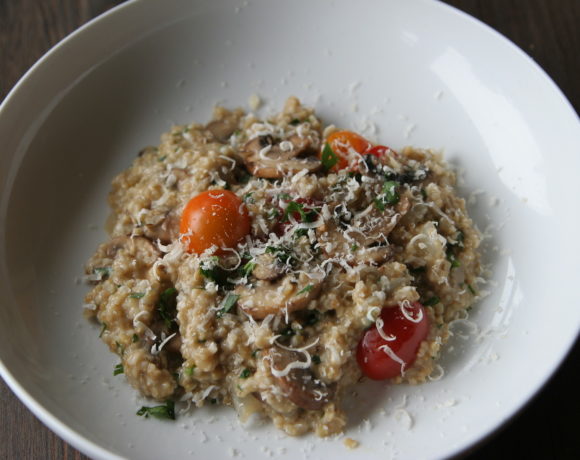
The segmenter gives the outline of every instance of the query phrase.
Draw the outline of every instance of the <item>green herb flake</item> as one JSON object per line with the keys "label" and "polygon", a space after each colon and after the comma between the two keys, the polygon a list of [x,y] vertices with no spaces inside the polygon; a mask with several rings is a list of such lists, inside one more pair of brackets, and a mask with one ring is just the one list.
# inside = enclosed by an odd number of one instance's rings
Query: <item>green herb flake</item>
{"label": "green herb flake", "polygon": [[477,295],[477,293],[473,287],[469,284],[467,285],[468,289],[472,295]]}
{"label": "green herb flake", "polygon": [[98,337],[101,338],[103,334],[107,329],[107,325],[106,323],[102,323],[101,325],[101,329]]}
{"label": "green herb flake", "polygon": [[321,157],[321,161],[324,168],[327,172],[329,170],[337,164],[339,159],[332,149],[329,143],[325,143],[322,152]]}
{"label": "green herb flake", "polygon": [[217,399],[215,398],[211,398],[210,401],[211,404],[213,405],[217,404]]}
{"label": "green herb flake", "polygon": [[307,216],[304,210],[304,208],[302,204],[295,201],[290,201],[287,206],[284,212],[283,219],[281,220],[286,221],[288,221],[290,213],[295,213],[296,211],[299,215],[301,220],[303,221],[307,221]]}
{"label": "green herb flake", "polygon": [[385,210],[385,206],[384,201],[380,198],[375,198],[374,203],[375,207],[380,211],[384,211]]}
{"label": "green herb flake", "polygon": [[230,311],[234,306],[237,302],[240,296],[234,294],[228,293],[226,297],[223,300],[220,305],[220,308],[217,314],[217,317],[220,318],[225,314],[230,312]]}
{"label": "green herb flake", "polygon": [[132,342],[135,343],[139,341],[139,338],[137,334],[133,334],[132,338]]}
{"label": "green herb flake", "polygon": [[313,363],[317,365],[321,363],[321,361],[320,356],[316,355],[313,355],[312,358],[311,357]]}
{"label": "green herb flake", "polygon": [[245,379],[246,379],[251,376],[252,372],[247,368],[245,368],[240,374],[240,378]]}
{"label": "green herb flake", "polygon": [[428,196],[426,191],[423,187],[420,191],[421,194],[424,201],[426,201],[428,198]]}
{"label": "green herb flake", "polygon": [[310,292],[313,289],[314,285],[310,284],[309,284],[306,286],[297,293],[296,295],[301,295],[301,294]]}
{"label": "green herb flake", "polygon": [[296,119],[292,119],[290,122],[291,125],[295,126],[301,123],[301,121],[300,120],[295,118]]}
{"label": "green herb flake", "polygon": [[277,195],[279,200],[284,200],[286,201],[291,200],[291,196],[287,193],[282,193]]}
{"label": "green herb flake", "polygon": [[243,277],[247,277],[250,276],[256,266],[256,263],[251,260],[252,261],[247,262],[242,268],[242,275]]}
{"label": "green herb flake", "polygon": [[355,244],[353,244],[350,249],[351,249],[351,252],[354,252],[358,250],[359,248],[359,246]]}
{"label": "green herb flake", "polygon": [[170,400],[164,405],[150,407],[144,406],[137,411],[136,415],[141,416],[145,416],[146,419],[150,416],[161,419],[175,420],[175,410],[173,401]]}
{"label": "green herb flake", "polygon": [[100,275],[102,280],[103,279],[109,277],[112,271],[112,267],[97,267],[93,269],[93,273],[96,275]]}
{"label": "green herb flake", "polygon": [[398,193],[397,194],[397,189],[398,183],[394,181],[386,181],[383,186],[383,193],[385,197],[387,203],[392,205],[398,203],[400,197]]}
{"label": "green herb flake", "polygon": [[183,369],[183,373],[188,376],[192,376],[196,367],[195,365],[190,366],[192,367],[187,367]]}
{"label": "green herb flake", "polygon": [[124,372],[124,369],[123,364],[117,364],[114,369],[113,374],[114,376],[125,373]]}
{"label": "green herb flake", "polygon": [[161,293],[158,301],[156,307],[157,307],[157,311],[164,322],[166,327],[169,329],[175,324],[175,319],[171,314],[176,310],[177,296],[177,290],[173,287],[168,288]]}
{"label": "green herb flake", "polygon": [[434,306],[441,302],[440,301],[439,297],[435,296],[434,296],[425,301],[424,304],[426,306]]}
{"label": "green herb flake", "polygon": [[279,262],[284,264],[288,262],[291,258],[291,249],[281,246],[276,247],[274,246],[267,246],[265,252],[271,254],[275,255]]}
{"label": "green herb flake", "polygon": [[161,156],[157,158],[158,163],[159,162],[163,162],[167,157],[166,155],[162,156]]}
{"label": "green herb flake", "polygon": [[[228,281],[228,277],[229,275],[227,271],[218,265],[215,265],[210,268],[204,267],[203,264],[200,268],[200,273],[206,278],[214,282],[219,286],[224,287],[230,285]],[[212,257],[211,260],[215,259],[220,260],[216,257]]]}
{"label": "green herb flake", "polygon": [[253,357],[251,358],[256,358],[258,353],[259,353],[260,350],[257,349],[253,351],[251,355]]}
{"label": "green herb flake", "polygon": [[251,204],[255,202],[254,198],[252,196],[252,192],[247,192],[243,197],[243,201]]}
{"label": "green herb flake", "polygon": [[141,292],[130,293],[129,297],[135,299],[140,299],[144,297],[145,295],[145,293]]}

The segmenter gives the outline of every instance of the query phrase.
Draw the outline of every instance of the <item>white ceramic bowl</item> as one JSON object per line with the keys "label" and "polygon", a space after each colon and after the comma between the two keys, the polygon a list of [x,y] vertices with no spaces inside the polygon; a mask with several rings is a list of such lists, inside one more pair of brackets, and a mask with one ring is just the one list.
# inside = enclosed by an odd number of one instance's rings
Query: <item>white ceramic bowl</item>
{"label": "white ceramic bowl", "polygon": [[488,27],[448,7],[432,1],[347,1],[231,1],[147,0],[126,3],[73,34],[40,60],[10,94],[0,109],[0,138],[3,144],[0,160],[0,293],[0,372],[12,389],[43,422],[90,457],[176,458],[269,457],[345,458],[351,455],[338,439],[290,438],[278,433],[270,426],[241,428],[232,410],[207,408],[169,423],[135,417],[139,402],[122,377],[111,376],[116,359],[99,340],[96,328],[82,319],[81,307],[86,287],[75,282],[87,257],[105,237],[106,197],[111,178],[128,165],[143,146],[158,143],[158,136],[173,123],[208,120],[213,104],[244,105],[253,92],[265,99],[264,113],[276,108],[292,93],[315,106],[325,121],[366,132],[396,148],[407,144],[444,149],[449,160],[465,170],[464,196],[483,190],[471,211],[480,227],[489,233],[487,260],[494,269],[490,295],[472,311],[480,333],[466,340],[456,336],[444,358],[446,374],[442,380],[417,387],[393,387],[377,383],[365,385],[354,402],[346,435],[361,441],[356,458],[437,458],[457,453],[483,438],[521,408],[553,372],[578,334],[580,314],[574,289],[580,272],[579,207],[570,205],[577,193],[577,174],[580,169],[580,130],[578,118],[558,89],[527,56]]}

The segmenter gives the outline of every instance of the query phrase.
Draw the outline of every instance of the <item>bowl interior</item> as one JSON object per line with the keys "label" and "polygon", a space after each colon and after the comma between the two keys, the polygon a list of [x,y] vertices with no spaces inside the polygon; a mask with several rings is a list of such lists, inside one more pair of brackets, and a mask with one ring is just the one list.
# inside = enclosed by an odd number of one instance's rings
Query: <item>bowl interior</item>
{"label": "bowl interior", "polygon": [[436,2],[374,1],[363,9],[349,1],[289,2],[254,0],[249,5],[220,1],[191,2],[166,0],[162,7],[154,2],[131,2],[76,34],[45,58],[9,97],[0,112],[0,138],[8,139],[1,161],[0,286],[4,295],[0,310],[0,356],[5,377],[30,406],[60,434],[95,457],[107,453],[150,459],[171,455],[201,457],[239,455],[291,458],[297,449],[314,457],[347,455],[342,442],[287,438],[268,426],[240,427],[233,411],[209,407],[184,415],[174,424],[139,418],[134,414],[142,402],[120,377],[111,375],[117,360],[98,339],[99,329],[81,317],[86,286],[79,282],[85,260],[105,237],[106,199],[112,177],[128,166],[141,148],[158,143],[159,135],[175,123],[209,120],[213,105],[246,106],[249,95],[258,94],[264,102],[259,114],[273,113],[290,94],[315,107],[325,122],[361,132],[396,149],[408,144],[445,150],[446,158],[461,171],[460,189],[479,228],[486,233],[485,258],[493,271],[486,298],[473,307],[471,319],[478,325],[467,340],[458,330],[444,355],[445,378],[416,388],[367,382],[346,403],[352,417],[346,435],[362,441],[360,455],[382,459],[386,452],[404,457],[449,455],[478,440],[520,408],[553,371],[578,333],[580,314],[569,286],[580,271],[580,261],[565,255],[578,253],[579,243],[573,234],[580,216],[567,202],[575,193],[575,172],[580,170],[578,118],[555,86],[523,53],[481,24]]}

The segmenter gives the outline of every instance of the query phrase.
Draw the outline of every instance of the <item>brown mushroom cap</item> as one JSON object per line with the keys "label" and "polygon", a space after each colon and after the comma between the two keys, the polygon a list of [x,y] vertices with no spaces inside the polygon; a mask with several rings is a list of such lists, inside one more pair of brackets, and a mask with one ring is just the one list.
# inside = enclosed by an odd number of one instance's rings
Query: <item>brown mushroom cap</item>
{"label": "brown mushroom cap", "polygon": [[[322,166],[321,162],[316,156],[316,152],[308,138],[303,138],[297,135],[291,136],[287,139],[276,143],[274,139],[271,135],[262,135],[254,138],[247,142],[241,151],[244,162],[249,172],[255,176],[266,178],[280,178],[289,174],[295,174],[305,169],[310,173],[318,171]],[[290,148],[282,149],[282,142],[287,142],[290,144],[284,144]]]}
{"label": "brown mushroom cap", "polygon": [[321,281],[306,279],[306,276],[301,276],[302,279],[297,283],[292,275],[288,275],[278,281],[272,282],[264,280],[258,280],[253,287],[240,285],[235,288],[234,293],[239,295],[238,302],[238,306],[253,318],[258,320],[262,319],[271,314],[289,314],[295,311],[306,308],[311,300],[315,299],[319,294],[321,286]]}
{"label": "brown mushroom cap", "polygon": [[[328,384],[317,378],[310,369],[293,368],[284,376],[279,377],[273,376],[276,382],[288,399],[299,407],[308,410],[318,410],[323,408],[328,402],[332,401],[336,392],[336,383]],[[288,365],[294,362],[301,361],[302,355],[298,352],[275,347],[269,350],[268,356],[273,369],[280,371],[284,370]]]}
{"label": "brown mushroom cap", "polygon": [[234,114],[230,114],[219,119],[212,121],[206,125],[206,130],[210,133],[213,138],[219,142],[224,143],[228,141],[231,136],[238,128],[239,122],[239,118]]}

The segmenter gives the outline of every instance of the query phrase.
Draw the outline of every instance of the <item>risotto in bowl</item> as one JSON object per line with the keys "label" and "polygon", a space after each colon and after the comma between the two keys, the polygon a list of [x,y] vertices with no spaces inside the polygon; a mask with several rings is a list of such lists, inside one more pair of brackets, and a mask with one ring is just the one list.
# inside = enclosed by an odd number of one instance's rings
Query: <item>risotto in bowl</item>
{"label": "risotto in bowl", "polygon": [[110,239],[99,246],[86,265],[87,280],[93,285],[85,300],[85,314],[100,323],[100,337],[121,360],[115,370],[143,395],[160,403],[140,409],[139,414],[173,419],[175,402],[196,406],[222,404],[235,407],[242,422],[255,413],[266,417],[291,436],[314,432],[321,437],[343,432],[347,417],[341,405],[344,394],[365,378],[417,384],[442,377],[439,354],[449,335],[449,323],[467,318],[467,311],[477,300],[480,275],[479,235],[454,187],[455,176],[438,152],[411,148],[395,151],[385,145],[375,145],[356,133],[324,125],[312,110],[290,96],[279,114],[264,120],[240,110],[217,108],[210,123],[176,126],[162,136],[160,145],[141,150],[131,166],[114,178],[109,198],[112,213],[108,224]]}

